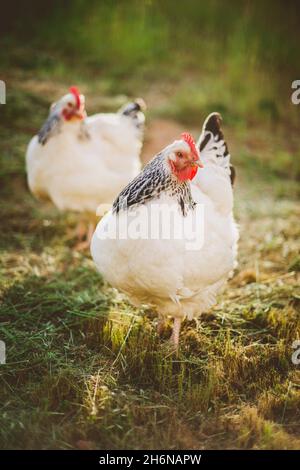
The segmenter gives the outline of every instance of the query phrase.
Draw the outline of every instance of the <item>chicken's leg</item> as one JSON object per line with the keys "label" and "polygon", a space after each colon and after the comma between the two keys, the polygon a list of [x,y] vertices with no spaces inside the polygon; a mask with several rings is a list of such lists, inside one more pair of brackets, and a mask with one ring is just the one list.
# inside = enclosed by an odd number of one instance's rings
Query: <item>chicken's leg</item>
{"label": "chicken's leg", "polygon": [[163,317],[158,319],[157,328],[157,333],[160,337],[164,333],[166,325],[166,319]]}
{"label": "chicken's leg", "polygon": [[79,251],[83,251],[89,248],[93,234],[95,229],[95,225],[94,223],[90,221],[88,224],[87,230],[85,232],[85,240],[81,241],[76,245],[75,249]]}
{"label": "chicken's leg", "polygon": [[171,338],[171,341],[176,351],[177,352],[178,352],[179,342],[179,338],[181,323],[181,318],[175,317],[177,318],[174,318],[173,330]]}

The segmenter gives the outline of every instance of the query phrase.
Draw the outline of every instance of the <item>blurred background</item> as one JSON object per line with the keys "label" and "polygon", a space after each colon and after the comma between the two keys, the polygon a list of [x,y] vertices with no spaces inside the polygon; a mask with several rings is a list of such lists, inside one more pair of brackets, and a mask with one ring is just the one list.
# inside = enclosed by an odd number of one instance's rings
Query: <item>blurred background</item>
{"label": "blurred background", "polygon": [[[297,0],[212,0],[208,1],[138,0],[64,0],[1,1],[0,78],[7,83],[6,105],[0,105],[0,291],[1,308],[0,339],[6,340],[12,366],[2,366],[0,445],[7,448],[91,448],[95,447],[126,448],[300,448],[300,371],[290,365],[291,345],[300,329],[299,304],[299,285],[300,105],[291,104],[292,82],[300,77],[300,9]],[[182,344],[185,356],[179,362],[163,357],[154,333],[151,315],[142,315],[105,288],[99,290],[99,279],[88,255],[73,252],[74,241],[68,238],[66,229],[76,225],[75,214],[60,214],[51,206],[35,200],[27,189],[24,160],[26,146],[46,118],[50,103],[65,94],[70,85],[77,85],[86,96],[87,113],[115,111],[130,98],[143,97],[147,104],[145,143],[142,158],[145,162],[184,130],[191,131],[197,138],[207,113],[218,110],[223,116],[224,132],[237,173],[235,193],[235,211],[241,232],[238,269],[220,303],[202,322],[199,328],[184,328]],[[107,312],[122,315],[122,321],[109,323],[103,320]]]}
{"label": "blurred background", "polygon": [[[291,84],[299,75],[299,31],[300,9],[295,1],[230,1],[214,0],[207,2],[192,0],[176,3],[171,0],[88,1],[81,0],[67,1],[46,0],[42,2],[32,0],[27,2],[12,1],[2,5],[1,46],[0,54],[2,79],[7,82],[8,106],[2,108],[2,127],[21,126],[25,113],[27,126],[29,108],[32,131],[36,130],[45,116],[45,107],[63,93],[70,84],[77,84],[87,96],[88,112],[114,110],[129,97],[143,96],[148,102],[148,121],[155,117],[171,119],[181,123],[181,127],[193,127],[199,132],[203,119],[209,112],[217,110],[222,113],[226,125],[237,130],[256,147],[250,163],[261,165],[260,145],[268,144],[263,171],[272,171],[291,178],[299,177],[299,147],[297,138],[299,126],[299,108],[291,103]],[[239,156],[244,152],[243,164],[249,149],[239,146]],[[277,140],[281,132],[286,136],[279,144]],[[253,127],[256,133],[250,137]]]}

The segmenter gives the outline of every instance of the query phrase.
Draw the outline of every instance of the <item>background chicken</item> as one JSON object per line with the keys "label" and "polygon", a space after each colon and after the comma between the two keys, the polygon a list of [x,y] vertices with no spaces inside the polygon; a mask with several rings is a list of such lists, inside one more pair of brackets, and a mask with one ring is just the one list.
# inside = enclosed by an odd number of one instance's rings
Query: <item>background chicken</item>
{"label": "background chicken", "polygon": [[52,104],[48,117],[37,135],[33,137],[28,146],[26,156],[26,162],[29,188],[37,197],[49,197],[59,210],[90,211],[94,214],[99,204],[112,203],[118,192],[140,171],[140,161],[139,157],[142,145],[144,118],[142,110],[143,104],[142,99],[124,106],[118,113],[97,114],[87,118],[85,110],[85,100],[76,87],[71,87],[69,93],[64,96],[56,103]]}
{"label": "background chicken", "polygon": [[[182,134],[182,138],[168,146],[146,165],[144,169],[120,194],[113,205],[113,209],[100,222],[92,239],[91,252],[98,269],[111,284],[127,294],[134,304],[147,303],[156,306],[161,321],[169,316],[174,318],[172,339],[176,348],[178,347],[180,325],[183,318],[192,319],[211,307],[216,301],[216,295],[220,290],[235,265],[238,234],[232,213],[233,199],[231,181],[230,157],[220,129],[220,116],[216,112],[207,118],[199,142],[204,168],[197,173],[198,166],[202,166],[199,157],[199,153],[190,134]],[[157,206],[175,209],[171,224],[174,230],[177,226],[186,227],[180,237],[167,239],[161,236],[156,238],[116,237],[116,228],[123,227],[133,221],[136,226],[145,226],[149,220],[147,209],[154,210]],[[187,241],[193,238],[192,230],[199,216],[197,208],[204,207],[199,233],[203,229],[203,243],[195,248],[188,247]],[[166,217],[156,219],[155,223],[160,225],[161,233],[168,233],[170,222]]]}

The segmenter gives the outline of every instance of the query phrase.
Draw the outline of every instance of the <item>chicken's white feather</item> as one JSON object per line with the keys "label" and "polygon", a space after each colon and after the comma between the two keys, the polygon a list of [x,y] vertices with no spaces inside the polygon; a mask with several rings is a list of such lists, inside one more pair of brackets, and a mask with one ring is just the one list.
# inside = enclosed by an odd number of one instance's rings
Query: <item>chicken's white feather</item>
{"label": "chicken's white feather", "polygon": [[[29,144],[26,155],[26,163],[29,188],[37,196],[48,197],[61,210],[90,211],[95,212],[99,204],[111,204],[118,193],[140,170],[140,161],[139,157],[142,145],[142,132],[131,117],[120,113],[100,114],[88,117],[81,121],[61,122],[59,131],[50,136],[45,143],[41,143],[39,136],[34,136]],[[139,122],[143,124],[143,115],[140,111]]]}
{"label": "chicken's white feather", "polygon": [[[100,221],[92,240],[91,249],[92,256],[99,270],[110,284],[127,294],[134,304],[147,303],[156,306],[160,316],[182,317],[195,318],[215,304],[216,298],[236,264],[238,232],[233,216],[233,198],[229,175],[223,163],[208,149],[206,153],[207,157],[203,159],[206,168],[199,170],[191,185],[191,195],[196,204],[203,207],[203,245],[196,249],[187,249],[186,237],[168,240],[160,239],[126,239],[118,240],[107,236],[107,228],[115,225],[118,219],[128,217],[134,210],[134,217],[137,224],[144,225],[145,209],[152,210],[155,205],[167,205],[176,209],[178,217],[196,224],[197,211],[190,207],[185,218],[178,206],[178,202],[174,196],[170,196],[165,190],[153,199],[144,199],[140,205],[118,212],[112,210]],[[162,229],[169,229],[170,221],[165,219],[159,219]],[[143,172],[148,176],[149,168]],[[222,152],[227,147],[222,144]]]}

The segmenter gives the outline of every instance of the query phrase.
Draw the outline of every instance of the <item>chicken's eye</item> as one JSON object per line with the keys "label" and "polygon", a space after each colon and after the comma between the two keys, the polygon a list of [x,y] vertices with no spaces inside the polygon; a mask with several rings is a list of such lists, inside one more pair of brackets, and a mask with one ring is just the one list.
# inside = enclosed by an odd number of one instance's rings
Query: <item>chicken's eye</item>
{"label": "chicken's eye", "polygon": [[74,105],[70,102],[68,102],[67,105],[69,108],[73,106]]}
{"label": "chicken's eye", "polygon": [[177,152],[177,157],[179,158],[183,158],[183,153],[181,152]]}

